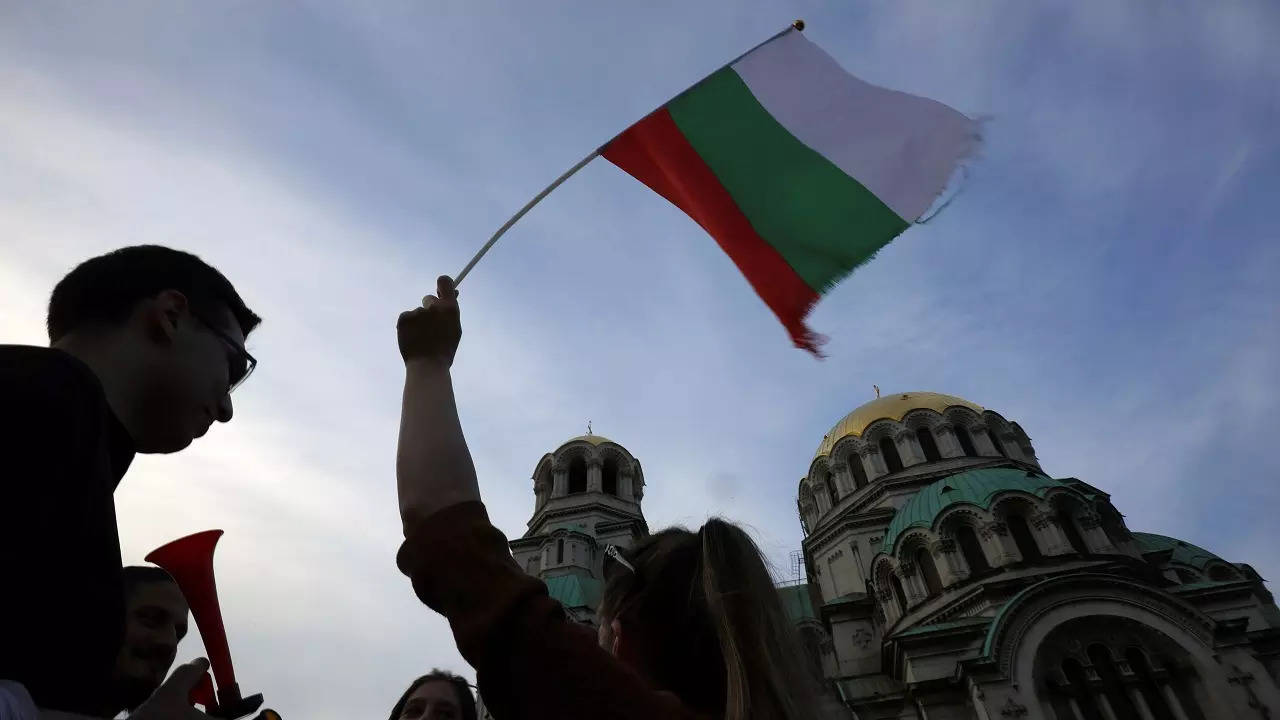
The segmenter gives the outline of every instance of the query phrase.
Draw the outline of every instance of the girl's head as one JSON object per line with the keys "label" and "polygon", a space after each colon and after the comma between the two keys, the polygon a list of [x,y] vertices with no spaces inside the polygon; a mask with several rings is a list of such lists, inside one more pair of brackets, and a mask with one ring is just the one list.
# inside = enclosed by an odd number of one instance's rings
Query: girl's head
{"label": "girl's head", "polygon": [[432,670],[432,672],[414,680],[393,707],[389,720],[477,720],[477,711],[470,687],[464,678],[446,671]]}
{"label": "girl's head", "polygon": [[813,717],[819,685],[801,651],[795,629],[786,616],[772,579],[757,546],[741,528],[724,520],[712,518],[696,533],[680,528],[668,529],[647,537],[625,552],[620,560],[606,559],[606,584],[599,610],[601,644],[643,673],[657,686],[673,693],[694,710],[734,720],[765,718],[792,720]]}

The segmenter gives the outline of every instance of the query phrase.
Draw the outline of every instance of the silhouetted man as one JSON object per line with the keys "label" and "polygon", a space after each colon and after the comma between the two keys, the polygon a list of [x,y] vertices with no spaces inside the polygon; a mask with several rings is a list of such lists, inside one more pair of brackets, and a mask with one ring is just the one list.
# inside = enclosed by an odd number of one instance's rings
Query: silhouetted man
{"label": "silhouetted man", "polygon": [[125,596],[125,616],[124,639],[117,656],[113,681],[113,711],[132,711],[148,699],[163,682],[175,660],[178,645],[188,632],[189,606],[176,582],[164,569],[148,566],[130,566],[123,569],[122,574]]}
{"label": "silhouetted man", "polygon": [[[41,708],[101,716],[113,705],[113,672],[124,633],[124,594],[113,493],[136,453],[172,453],[183,449],[217,422],[232,418],[231,393],[256,364],[244,347],[244,338],[260,321],[222,274],[193,255],[153,245],[121,249],[82,263],[57,284],[50,299],[47,323],[51,348],[0,345],[0,586],[0,679],[21,683]],[[200,667],[179,669],[183,683],[199,678]],[[184,690],[160,693],[166,704],[178,705]],[[177,715],[157,712],[148,702],[144,716]]]}

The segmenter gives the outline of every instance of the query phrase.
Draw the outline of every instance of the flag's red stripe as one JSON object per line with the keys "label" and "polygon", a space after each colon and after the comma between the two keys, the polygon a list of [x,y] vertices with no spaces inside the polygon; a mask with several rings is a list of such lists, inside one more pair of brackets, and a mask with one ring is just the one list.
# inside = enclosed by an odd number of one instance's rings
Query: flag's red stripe
{"label": "flag's red stripe", "polygon": [[817,293],[807,285],[778,252],[757,233],[732,197],[681,132],[667,110],[663,107],[631,127],[603,149],[603,156],[687,213],[711,235],[739,268],[759,295],[781,321],[797,346],[816,352],[821,339],[805,326],[804,319],[818,299]]}

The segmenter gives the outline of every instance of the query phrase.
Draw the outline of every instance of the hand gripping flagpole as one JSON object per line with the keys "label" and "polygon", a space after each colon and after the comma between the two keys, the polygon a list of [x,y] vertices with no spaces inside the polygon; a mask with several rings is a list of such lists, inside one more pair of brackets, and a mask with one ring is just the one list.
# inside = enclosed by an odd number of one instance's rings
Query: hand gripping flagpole
{"label": "hand gripping flagpole", "polygon": [[[458,274],[453,280],[456,288],[479,261],[510,228],[551,192],[601,154],[605,148],[623,133],[619,133],[602,145],[598,147],[562,174],[529,201],[497,230]],[[730,66],[760,47],[793,30],[804,31],[805,22],[798,19],[779,32],[768,38],[717,69],[715,73]],[[670,100],[657,107],[655,111],[668,104]]]}

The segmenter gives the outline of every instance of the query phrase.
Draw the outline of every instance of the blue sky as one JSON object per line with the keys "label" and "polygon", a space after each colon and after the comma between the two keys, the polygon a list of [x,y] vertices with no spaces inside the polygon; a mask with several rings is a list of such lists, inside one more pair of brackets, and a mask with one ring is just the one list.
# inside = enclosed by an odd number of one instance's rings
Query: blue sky
{"label": "blue sky", "polygon": [[532,509],[531,473],[540,455],[593,424],[642,459],[648,484],[644,509],[654,528],[723,514],[748,524],[783,572],[800,539],[793,492],[823,434],[846,412],[883,391],[932,390],[964,396],[1023,424],[1049,473],[1079,477],[1110,492],[1132,529],[1177,535],[1275,578],[1279,462],[1271,451],[1280,407],[1280,246],[1272,215],[1280,185],[1280,11],[1264,0],[1228,3],[806,2],[501,3],[480,1],[425,3],[70,3],[0,3],[0,329],[6,342],[42,343],[43,303],[57,278],[79,260],[124,244],[153,241],[195,251],[225,271],[267,320],[249,344],[263,365],[237,396],[237,419],[178,456],[140,458],[117,497],[126,561],[178,535],[214,526],[228,530],[218,555],[219,582],[242,687],[262,691],[287,717],[380,717],[410,678],[436,665],[466,671],[443,622],[416,602],[392,563],[398,537],[393,465],[401,375],[393,322],[445,273],[456,272],[500,222],[563,169],[644,113],[798,16],[808,21],[807,35],[864,80],[935,98],[986,121],[985,144],[957,201],[928,225],[913,228],[823,300],[811,325],[832,338],[825,363],[797,351],[727,258],[695,224],[616,168],[596,161],[517,225],[463,285],[465,336],[455,373],[463,418],[493,517],[510,536],[521,533]]}

